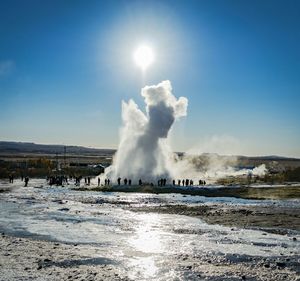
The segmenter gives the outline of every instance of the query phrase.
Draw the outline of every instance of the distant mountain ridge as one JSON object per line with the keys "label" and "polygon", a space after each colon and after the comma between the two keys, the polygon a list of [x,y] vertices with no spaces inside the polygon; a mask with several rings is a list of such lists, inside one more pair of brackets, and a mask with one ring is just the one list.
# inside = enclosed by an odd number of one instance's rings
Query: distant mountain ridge
{"label": "distant mountain ridge", "polygon": [[63,154],[66,146],[66,154],[87,155],[101,155],[105,154],[110,155],[114,154],[116,150],[112,149],[105,149],[89,148],[81,146],[60,145],[44,144],[39,144],[28,142],[22,142],[4,141],[0,141],[0,153],[26,153],[49,154]]}
{"label": "distant mountain ridge", "polygon": [[[38,144],[31,142],[24,142],[4,141],[0,141],[0,153],[5,154],[11,154],[15,153],[18,154],[25,153],[48,154],[64,154],[64,149],[66,146],[66,153],[68,154],[88,156],[92,155],[97,156],[102,155],[107,155],[112,156],[116,151],[116,149],[106,149],[90,148],[81,146],[67,145],[45,144]],[[300,160],[295,157],[288,157],[272,155],[262,156],[251,156],[233,155],[233,157],[237,157],[239,159],[250,159],[275,161],[278,160]],[[207,155],[207,156],[215,154],[221,157],[228,157],[212,153],[202,153],[203,156]],[[185,153],[179,152],[176,153],[183,155]]]}

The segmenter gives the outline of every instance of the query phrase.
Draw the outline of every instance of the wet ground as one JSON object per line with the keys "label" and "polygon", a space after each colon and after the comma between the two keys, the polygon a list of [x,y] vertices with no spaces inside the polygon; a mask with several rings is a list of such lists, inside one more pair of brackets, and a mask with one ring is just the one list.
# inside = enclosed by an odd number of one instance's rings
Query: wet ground
{"label": "wet ground", "polygon": [[[226,280],[300,280],[300,233],[298,228],[293,225],[293,221],[298,222],[300,200],[250,200],[231,198],[211,198],[173,194],[108,193],[70,190],[70,187],[49,187],[44,180],[31,180],[28,187],[23,187],[21,182],[15,182],[13,190],[7,183],[0,183],[2,188],[8,191],[0,193],[0,230],[2,234],[0,238],[0,280]],[[260,221],[271,221],[263,227],[252,216],[252,223],[247,225],[240,223],[238,218],[251,218],[251,213],[237,210],[249,210],[260,213]],[[284,216],[293,218],[287,223],[275,223],[276,217],[285,222]],[[226,220],[235,222],[230,225],[222,223],[222,215],[227,212]],[[217,220],[207,219],[215,216]],[[203,213],[215,214],[207,216]]]}

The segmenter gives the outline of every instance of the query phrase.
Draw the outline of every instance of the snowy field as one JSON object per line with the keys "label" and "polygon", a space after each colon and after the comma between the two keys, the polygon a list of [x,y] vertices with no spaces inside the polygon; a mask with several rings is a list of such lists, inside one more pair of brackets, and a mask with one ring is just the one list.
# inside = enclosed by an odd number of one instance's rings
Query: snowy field
{"label": "snowy field", "polygon": [[[65,187],[48,187],[46,181],[37,179],[29,181],[29,187],[24,187],[20,181],[15,181],[14,188],[7,192],[0,193],[0,229],[1,233],[0,280],[124,280],[300,280],[300,233],[296,231],[283,235],[270,233],[257,229],[246,229],[242,227],[228,227],[217,224],[208,224],[199,218],[177,214],[167,214],[151,212],[135,212],[129,208],[148,206],[152,207],[176,204],[183,204],[188,206],[225,204],[229,206],[234,205],[258,205],[296,208],[300,206],[299,200],[267,200],[263,201],[228,198],[208,198],[197,196],[185,196],[178,194],[166,194],[108,193],[71,190]],[[6,184],[2,182],[0,187],[5,188]]]}

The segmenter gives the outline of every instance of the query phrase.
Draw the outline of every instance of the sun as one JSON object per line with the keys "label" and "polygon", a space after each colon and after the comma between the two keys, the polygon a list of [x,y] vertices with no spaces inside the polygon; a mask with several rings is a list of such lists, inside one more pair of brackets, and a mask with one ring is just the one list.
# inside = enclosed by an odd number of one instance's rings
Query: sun
{"label": "sun", "polygon": [[135,62],[143,71],[145,70],[153,63],[154,59],[154,55],[153,51],[149,46],[143,45],[141,46],[139,46],[134,53],[134,58]]}

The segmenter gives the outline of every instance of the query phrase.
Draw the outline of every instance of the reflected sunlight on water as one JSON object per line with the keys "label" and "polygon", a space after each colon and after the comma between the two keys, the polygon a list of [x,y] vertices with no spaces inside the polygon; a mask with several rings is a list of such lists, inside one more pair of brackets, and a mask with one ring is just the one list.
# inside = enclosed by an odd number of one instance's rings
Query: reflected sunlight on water
{"label": "reflected sunlight on water", "polygon": [[135,250],[140,251],[144,253],[161,253],[163,250],[163,246],[161,242],[161,237],[162,233],[160,229],[161,221],[159,214],[141,214],[143,215],[138,215],[139,223],[136,227],[136,231],[134,236],[130,239],[129,243],[132,245]]}

